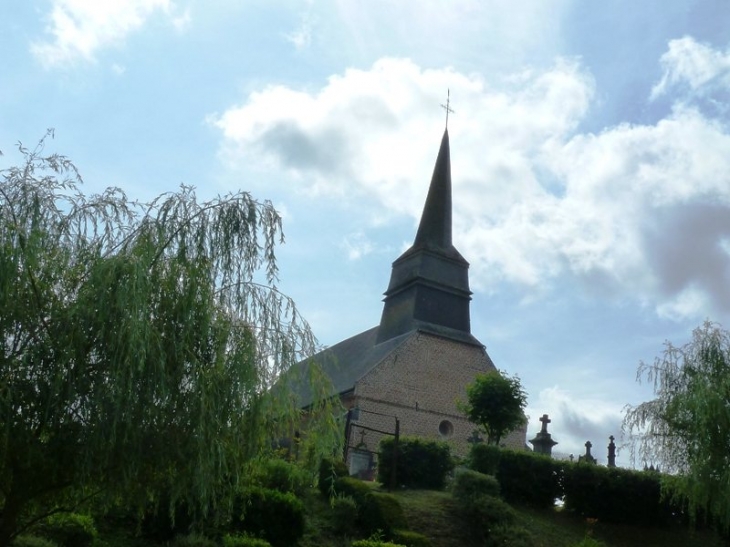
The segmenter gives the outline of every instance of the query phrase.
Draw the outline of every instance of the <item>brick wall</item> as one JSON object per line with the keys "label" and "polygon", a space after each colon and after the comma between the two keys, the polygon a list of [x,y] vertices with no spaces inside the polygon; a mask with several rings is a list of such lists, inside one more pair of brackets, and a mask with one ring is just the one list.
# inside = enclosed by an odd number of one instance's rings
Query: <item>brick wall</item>
{"label": "brick wall", "polygon": [[[472,382],[477,374],[495,370],[494,364],[482,348],[423,333],[415,333],[360,380],[355,386],[354,399],[361,412],[358,421],[352,423],[350,439],[351,447],[363,443],[365,449],[376,451],[383,434],[359,429],[358,424],[390,433],[395,431],[395,416],[400,421],[400,436],[416,436],[448,441],[452,446],[452,454],[464,457],[468,451],[470,438],[476,428],[457,408],[456,401],[466,401],[466,386]],[[503,442],[506,446],[519,449],[525,448],[525,429],[511,433]]]}

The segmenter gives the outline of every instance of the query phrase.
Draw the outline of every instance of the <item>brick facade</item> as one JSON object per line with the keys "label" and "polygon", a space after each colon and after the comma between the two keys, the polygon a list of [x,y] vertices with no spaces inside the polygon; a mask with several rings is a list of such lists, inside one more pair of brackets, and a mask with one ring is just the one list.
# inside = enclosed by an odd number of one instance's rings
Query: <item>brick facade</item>
{"label": "brick facade", "polygon": [[[414,436],[447,441],[451,446],[453,455],[464,457],[469,451],[469,439],[477,428],[457,409],[457,401],[466,401],[466,387],[479,374],[496,369],[483,348],[421,332],[415,333],[386,357],[355,384],[354,393],[344,402],[348,407],[357,406],[362,410],[357,421],[352,422],[349,445],[377,453],[379,440],[385,436],[373,431],[358,430],[358,425],[391,433],[395,431],[395,417],[400,421],[400,436]],[[511,433],[504,441],[505,446],[518,449],[525,449],[526,434],[525,429]]]}

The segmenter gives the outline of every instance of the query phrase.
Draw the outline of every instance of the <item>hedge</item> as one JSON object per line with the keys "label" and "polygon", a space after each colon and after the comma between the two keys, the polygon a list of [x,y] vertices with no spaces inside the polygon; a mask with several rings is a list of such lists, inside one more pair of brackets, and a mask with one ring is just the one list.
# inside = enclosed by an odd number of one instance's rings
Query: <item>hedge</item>
{"label": "hedge", "polygon": [[[396,469],[396,481],[398,485],[412,488],[443,489],[448,475],[453,468],[449,445],[444,442],[413,437],[404,437],[399,439]],[[378,460],[378,481],[385,485],[391,484],[393,466],[394,444],[394,438],[387,438],[380,441]]]}

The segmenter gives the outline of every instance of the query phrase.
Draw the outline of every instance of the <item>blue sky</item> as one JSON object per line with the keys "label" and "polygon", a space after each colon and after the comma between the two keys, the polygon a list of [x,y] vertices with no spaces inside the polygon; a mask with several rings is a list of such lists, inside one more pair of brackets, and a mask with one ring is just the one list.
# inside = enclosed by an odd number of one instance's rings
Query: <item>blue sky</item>
{"label": "blue sky", "polygon": [[[724,0],[661,0],[594,2],[573,0],[409,2],[370,1],[31,0],[9,3],[0,19],[0,45],[4,60],[0,88],[0,168],[17,162],[14,143],[34,144],[50,126],[57,130],[51,148],[74,159],[85,179],[87,192],[116,185],[143,201],[183,183],[195,185],[203,198],[241,188],[270,201],[284,214],[287,243],[280,250],[281,288],[295,299],[323,345],[330,345],[377,324],[392,262],[413,240],[444,125],[443,103],[449,88],[454,112],[450,119],[456,248],[471,262],[472,328],[499,368],[520,376],[529,394],[530,435],[539,431],[539,415],[550,413],[557,452],[579,454],[588,438],[603,463],[608,434],[619,435],[623,407],[651,397],[650,387],[635,383],[635,366],[658,355],[666,339],[682,344],[706,317],[730,327],[730,5]],[[629,465],[626,449],[618,461]]]}

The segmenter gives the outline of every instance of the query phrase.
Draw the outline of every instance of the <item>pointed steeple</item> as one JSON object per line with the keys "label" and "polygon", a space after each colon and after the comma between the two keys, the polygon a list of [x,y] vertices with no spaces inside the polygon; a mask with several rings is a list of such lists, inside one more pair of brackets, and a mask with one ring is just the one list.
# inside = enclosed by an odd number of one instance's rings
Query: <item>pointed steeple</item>
{"label": "pointed steeple", "polygon": [[450,154],[448,130],[445,130],[435,165],[429,190],[414,244],[414,247],[423,246],[436,249],[452,249],[452,209],[451,186]]}
{"label": "pointed steeple", "polygon": [[377,339],[379,343],[416,329],[434,332],[440,335],[479,343],[470,335],[470,321],[469,304],[471,299],[468,281],[468,263],[452,245],[452,212],[449,133],[445,130],[435,165],[426,201],[414,244],[393,263],[389,287],[385,294],[384,307]]}

